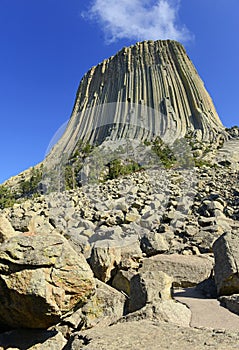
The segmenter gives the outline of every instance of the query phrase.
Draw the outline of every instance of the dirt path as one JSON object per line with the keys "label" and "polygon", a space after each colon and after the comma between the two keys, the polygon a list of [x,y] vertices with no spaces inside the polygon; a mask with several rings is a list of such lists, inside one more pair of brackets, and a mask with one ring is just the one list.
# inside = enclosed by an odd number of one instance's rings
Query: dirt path
{"label": "dirt path", "polygon": [[194,288],[188,288],[186,289],[176,289],[174,293],[174,298],[179,301],[187,305],[190,309],[192,313],[191,324],[190,322],[191,327],[203,327],[217,329],[239,330],[239,316],[236,315],[220,305],[220,303],[215,299],[211,299],[205,298],[205,296]]}

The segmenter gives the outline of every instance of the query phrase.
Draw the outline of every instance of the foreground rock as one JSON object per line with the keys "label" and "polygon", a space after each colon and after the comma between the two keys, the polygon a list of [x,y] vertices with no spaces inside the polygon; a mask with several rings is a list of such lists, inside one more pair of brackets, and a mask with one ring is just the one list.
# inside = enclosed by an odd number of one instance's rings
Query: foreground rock
{"label": "foreground rock", "polygon": [[150,270],[157,270],[162,271],[166,273],[173,278],[173,285],[175,286],[188,287],[193,286],[206,279],[209,277],[213,268],[213,261],[207,257],[203,256],[187,256],[176,254],[167,255],[165,254],[161,254],[143,260],[142,267],[143,271]]}
{"label": "foreground rock", "polygon": [[129,311],[132,312],[140,309],[149,303],[157,304],[161,301],[170,300],[171,296],[172,278],[161,271],[143,271],[133,277],[130,282],[130,292]]}
{"label": "foreground rock", "polygon": [[62,316],[74,308],[82,306],[94,292],[94,282],[93,275],[83,255],[77,255],[65,239],[59,235],[19,235],[0,245],[0,306],[1,324],[12,327],[47,328],[52,325],[59,322]]}
{"label": "foreground rock", "polygon": [[108,285],[96,279],[96,291],[89,301],[82,308],[78,310],[69,317],[64,318],[63,323],[69,325],[73,329],[85,329],[101,325],[105,326],[110,324],[114,322],[118,319],[124,314],[125,300],[126,299],[124,295]]}
{"label": "foreground rock", "polygon": [[175,323],[179,325],[189,326],[191,315],[190,310],[184,305],[173,300],[171,295],[172,289],[172,278],[163,272],[155,270],[152,271],[148,270],[140,269],[138,274],[133,276],[130,282],[130,294],[128,308],[129,314],[119,321],[142,319],[146,318]]}
{"label": "foreground rock", "polygon": [[215,259],[215,280],[217,288],[218,295],[230,295],[239,293],[239,278],[238,274],[239,258],[239,252],[238,248],[239,244],[239,237],[238,233],[234,232],[227,232],[214,242],[213,248]]}
{"label": "foreground rock", "polygon": [[17,330],[6,332],[0,335],[0,350],[10,349],[21,350],[25,349],[32,350],[47,350],[45,349],[58,350],[63,349],[67,342],[67,341],[62,334],[57,332],[53,330],[33,330],[21,329],[21,331]]}
{"label": "foreground rock", "polygon": [[122,349],[133,350],[137,349],[146,350],[173,349],[196,350],[203,350],[207,349],[214,350],[238,349],[239,334],[235,332],[236,333],[219,330],[198,329],[187,327],[182,327],[167,323],[144,320],[117,324],[109,327],[95,328],[74,335],[68,345],[67,350],[77,350],[81,349],[90,350],[106,349],[115,350]]}

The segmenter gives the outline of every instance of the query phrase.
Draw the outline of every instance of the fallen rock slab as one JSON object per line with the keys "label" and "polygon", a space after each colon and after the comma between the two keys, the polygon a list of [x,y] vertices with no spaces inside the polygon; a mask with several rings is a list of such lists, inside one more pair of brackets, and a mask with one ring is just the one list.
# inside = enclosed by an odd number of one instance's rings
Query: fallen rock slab
{"label": "fallen rock slab", "polygon": [[206,279],[210,276],[213,268],[213,261],[207,257],[200,255],[195,256],[189,255],[172,254],[168,255],[164,254],[161,254],[142,260],[142,271],[162,271],[173,278],[173,285],[175,286],[188,287],[193,286]]}
{"label": "fallen rock slab", "polygon": [[46,328],[58,322],[62,316],[74,308],[84,305],[95,291],[95,285],[92,272],[83,255],[78,255],[71,247],[65,238],[59,235],[21,235],[12,238],[0,246],[0,306],[1,324],[16,328],[22,327],[33,328]]}

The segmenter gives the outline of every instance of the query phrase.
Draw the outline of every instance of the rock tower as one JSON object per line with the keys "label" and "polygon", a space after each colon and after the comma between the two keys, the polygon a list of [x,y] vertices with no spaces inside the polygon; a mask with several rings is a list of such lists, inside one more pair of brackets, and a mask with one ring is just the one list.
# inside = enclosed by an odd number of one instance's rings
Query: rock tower
{"label": "rock tower", "polygon": [[184,136],[189,131],[196,133],[199,139],[212,142],[217,134],[224,129],[209,95],[193,64],[189,58],[183,46],[179,42],[168,40],[160,40],[158,41],[144,41],[123,49],[113,56],[89,70],[80,82],[72,114],[65,133],[56,147],[58,151],[65,153],[73,150],[77,140],[81,139],[93,143],[102,143],[106,138],[113,139],[128,137],[135,139],[144,139],[154,136],[159,136],[169,143],[176,139]]}

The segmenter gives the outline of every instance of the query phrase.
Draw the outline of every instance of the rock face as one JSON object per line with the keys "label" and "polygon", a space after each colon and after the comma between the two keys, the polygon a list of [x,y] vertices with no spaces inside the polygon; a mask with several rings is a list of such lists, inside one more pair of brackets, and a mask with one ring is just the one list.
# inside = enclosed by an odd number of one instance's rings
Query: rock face
{"label": "rock face", "polygon": [[220,237],[216,240],[213,246],[214,255],[215,259],[215,268],[214,266],[215,274],[215,280],[217,288],[218,295],[230,295],[239,293],[239,278],[238,274],[239,258],[239,254],[238,249],[239,241],[238,232],[227,232]]}
{"label": "rock face", "polygon": [[212,101],[192,62],[188,57],[183,46],[175,41],[165,40],[167,41],[145,41],[123,49],[113,56],[88,71],[83,78],[80,84],[71,118],[65,133],[53,152],[70,153],[74,150],[77,141],[81,139],[95,143],[100,143],[108,137],[113,140],[128,137],[142,140],[157,135],[169,142],[184,136],[190,130],[196,132],[201,140],[213,140],[217,132],[223,130],[223,128]]}
{"label": "rock face", "polygon": [[83,255],[77,254],[63,237],[56,235],[42,235],[24,236],[15,236],[0,246],[0,297],[1,301],[0,306],[1,324],[12,327],[45,328],[58,322],[63,315],[74,308],[85,304],[87,300],[94,292],[94,284],[93,275]]}

